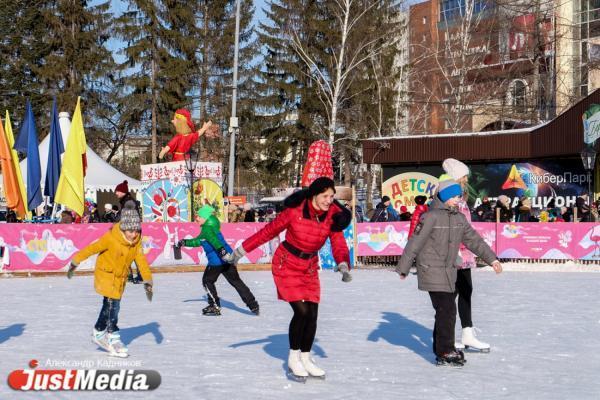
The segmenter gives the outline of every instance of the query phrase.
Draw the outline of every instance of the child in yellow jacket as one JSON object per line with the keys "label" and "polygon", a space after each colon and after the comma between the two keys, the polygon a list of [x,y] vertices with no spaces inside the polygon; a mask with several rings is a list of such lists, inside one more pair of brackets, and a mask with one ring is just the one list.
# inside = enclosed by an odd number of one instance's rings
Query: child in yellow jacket
{"label": "child in yellow jacket", "polygon": [[96,241],[79,251],[72,259],[67,276],[70,280],[75,269],[81,262],[94,254],[98,254],[95,267],[94,278],[95,291],[103,297],[103,303],[101,311],[93,330],[93,342],[107,350],[114,356],[127,357],[129,351],[120,339],[119,329],[117,325],[121,299],[127,280],[130,265],[134,260],[143,278],[148,300],[152,300],[152,275],[145,256],[142,251],[141,236],[141,224],[140,217],[133,202],[128,202],[122,211],[120,222],[113,225],[111,229]]}

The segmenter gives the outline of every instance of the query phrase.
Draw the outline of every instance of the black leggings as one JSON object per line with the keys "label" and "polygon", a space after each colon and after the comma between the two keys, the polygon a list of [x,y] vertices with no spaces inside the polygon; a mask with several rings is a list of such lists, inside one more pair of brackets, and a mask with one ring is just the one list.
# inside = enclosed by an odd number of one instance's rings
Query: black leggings
{"label": "black leggings", "polygon": [[290,350],[296,350],[300,349],[303,352],[310,352],[316,334],[318,311],[318,303],[306,301],[289,302],[294,312],[294,315],[289,326],[289,334]]}
{"label": "black leggings", "polygon": [[471,309],[471,299],[473,288],[471,276],[471,269],[469,268],[457,270],[456,293],[458,296],[458,312],[460,319],[462,328],[473,327]]}

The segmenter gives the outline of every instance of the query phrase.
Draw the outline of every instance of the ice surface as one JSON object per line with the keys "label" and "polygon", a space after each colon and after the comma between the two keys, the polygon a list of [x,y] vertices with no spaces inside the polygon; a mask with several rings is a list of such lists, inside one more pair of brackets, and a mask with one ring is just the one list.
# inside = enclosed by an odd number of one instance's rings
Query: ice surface
{"label": "ice surface", "polygon": [[416,289],[416,276],[401,282],[395,273],[382,270],[354,271],[354,280],[347,284],[340,281],[341,276],[330,271],[322,272],[323,293],[314,359],[327,373],[327,381],[292,382],[284,376],[288,348],[287,333],[291,310],[287,304],[277,300],[270,272],[241,272],[242,277],[253,291],[261,305],[261,315],[257,317],[250,314],[233,289],[221,277],[218,287],[224,309],[222,317],[207,317],[200,314],[205,304],[200,273],[156,274],[154,302],[148,304],[141,285],[128,286],[122,303],[119,323],[123,340],[132,354],[126,361],[142,364],[133,368],[158,370],[162,376],[162,385],[155,392],[86,393],[66,392],[22,393],[11,391],[5,380],[11,370],[26,368],[30,359],[38,359],[41,368],[47,368],[47,360],[73,362],[124,361],[109,358],[90,343],[91,330],[101,306],[101,299],[93,290],[92,277],[76,277],[70,281],[62,277],[0,279],[0,399],[126,399],[320,399],[600,399],[600,320],[599,301],[600,273],[507,272],[498,276],[482,269],[474,272],[473,317],[481,339],[492,344],[490,354],[467,354],[468,364],[462,369],[434,366],[431,345],[433,314],[428,295]]}

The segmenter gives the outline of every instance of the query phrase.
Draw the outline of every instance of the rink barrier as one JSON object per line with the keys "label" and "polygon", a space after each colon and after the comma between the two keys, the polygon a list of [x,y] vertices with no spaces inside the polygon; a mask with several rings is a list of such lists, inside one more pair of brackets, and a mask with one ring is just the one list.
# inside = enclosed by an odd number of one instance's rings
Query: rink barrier
{"label": "rink barrier", "polygon": [[[600,224],[594,223],[473,223],[474,227],[501,259],[522,263],[566,263],[570,261],[585,265],[600,263]],[[4,250],[0,272],[43,272],[64,271],[73,255],[79,250],[97,239],[111,228],[111,224],[0,224],[0,246]],[[408,222],[386,223],[357,223],[346,240],[355,253],[358,267],[391,267],[396,264],[408,240]],[[144,252],[151,266],[156,269],[206,265],[207,261],[202,248],[182,248],[182,260],[174,260],[173,246],[179,239],[196,237],[200,231],[196,223],[144,223],[142,240]],[[236,248],[247,238],[263,227],[265,223],[234,223],[222,225],[222,233],[231,247]],[[284,234],[248,254],[241,260],[240,264],[268,265]],[[94,256],[80,264],[79,271],[92,270],[95,262]]]}

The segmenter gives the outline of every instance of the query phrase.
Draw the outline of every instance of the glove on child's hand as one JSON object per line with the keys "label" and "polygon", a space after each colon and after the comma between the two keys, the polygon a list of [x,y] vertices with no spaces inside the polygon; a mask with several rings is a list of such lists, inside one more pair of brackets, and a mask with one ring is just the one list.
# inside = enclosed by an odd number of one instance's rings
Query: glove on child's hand
{"label": "glove on child's hand", "polygon": [[348,282],[352,281],[352,277],[349,271],[349,268],[348,263],[344,262],[338,264],[335,268],[335,272],[341,272],[342,274],[342,281],[344,282]]}
{"label": "glove on child's hand", "polygon": [[185,245],[185,241],[182,239],[183,240],[179,240],[175,245],[176,247],[180,247],[179,248],[184,246]]}
{"label": "glove on child's hand", "polygon": [[230,253],[228,253],[226,249],[223,247],[218,250],[218,251],[220,258],[224,261],[228,263],[232,263],[234,259],[234,256]]}
{"label": "glove on child's hand", "polygon": [[153,297],[153,283],[151,282],[146,282],[145,284],[144,282],[144,287],[146,294],[147,299],[151,302]]}
{"label": "glove on child's hand", "polygon": [[78,266],[75,263],[71,262],[68,269],[67,276],[68,279],[71,279],[73,275],[75,270]]}

